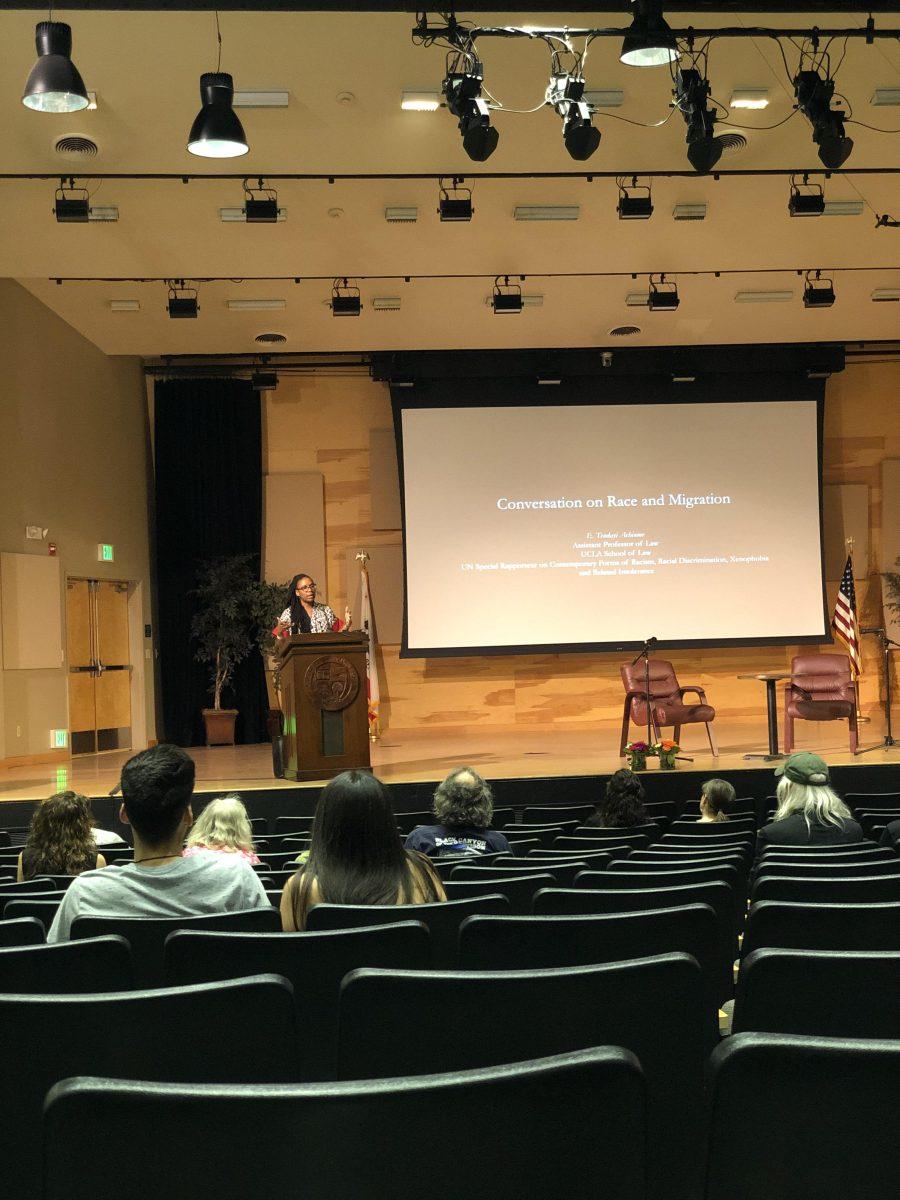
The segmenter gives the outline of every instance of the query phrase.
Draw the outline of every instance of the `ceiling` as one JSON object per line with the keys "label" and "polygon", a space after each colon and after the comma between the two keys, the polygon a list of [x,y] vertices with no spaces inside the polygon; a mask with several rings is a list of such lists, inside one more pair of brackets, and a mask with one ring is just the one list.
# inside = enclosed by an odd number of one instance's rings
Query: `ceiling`
{"label": "ceiling", "polygon": [[[677,111],[662,128],[642,128],[615,117],[651,124],[669,116],[670,73],[624,67],[611,40],[595,40],[586,64],[587,87],[624,89],[624,105],[597,116],[603,141],[588,165],[575,164],[564,151],[560,120],[552,110],[494,113],[501,144],[487,164],[469,162],[449,112],[402,113],[399,102],[402,88],[440,90],[444,50],[413,45],[410,12],[222,12],[223,63],[240,89],[285,89],[291,94],[288,108],[241,110],[251,150],[243,159],[215,163],[188,155],[185,136],[199,105],[198,74],[215,67],[215,20],[209,11],[103,11],[94,3],[90,11],[54,12],[73,25],[75,60],[99,109],[65,116],[31,112],[20,104],[22,84],[33,62],[36,10],[0,12],[0,110],[3,114],[0,174],[173,173],[175,180],[91,179],[92,204],[119,207],[119,222],[59,225],[52,215],[54,180],[1,180],[0,275],[15,278],[107,354],[244,354],[263,331],[283,333],[285,351],[314,351],[617,345],[609,330],[626,324],[640,327],[627,345],[896,339],[900,305],[872,303],[873,288],[900,288],[900,229],[876,229],[873,211],[900,214],[900,174],[836,174],[824,183],[827,200],[865,200],[863,215],[790,219],[787,177],[726,175],[729,170],[805,171],[820,168],[808,123],[800,113],[764,132],[791,114],[793,94],[776,44],[761,39],[717,40],[708,60],[713,95],[726,105],[734,88],[768,88],[770,104],[763,112],[732,113],[730,130],[744,132],[748,146],[721,159],[722,178],[675,176],[653,180],[654,215],[649,221],[618,221],[614,180],[572,177],[574,171],[622,173],[687,171],[683,121]],[[218,209],[242,205],[241,176],[308,175],[464,175],[474,189],[475,219],[462,225],[439,222],[435,178],[296,180],[276,183],[284,223],[258,226],[221,222]],[[874,87],[900,87],[900,44],[850,41],[837,81],[859,121],[900,131],[900,109],[870,105]],[[489,89],[509,108],[534,108],[542,100],[550,58],[542,42],[486,39],[479,43]],[[849,168],[900,171],[900,138],[853,125]],[[198,320],[169,320],[163,282],[54,282],[75,277],[219,279],[200,284]],[[650,271],[676,277],[681,301],[677,312],[653,312],[626,304],[628,294],[645,292]],[[495,317],[487,303],[494,275],[508,273],[539,303],[514,316]],[[804,309],[802,269],[835,269],[836,304],[828,309]],[[364,311],[358,318],[335,319],[328,305],[334,276],[359,277]],[[747,14],[748,5],[729,4],[727,22],[808,28],[803,11]],[[512,219],[516,205],[578,205],[577,222],[523,222]],[[57,155],[54,143],[65,134],[87,135],[100,147],[89,167]],[[479,14],[483,24],[565,24],[557,5],[552,12]],[[598,5],[594,23],[576,6],[570,24],[627,25],[625,3]],[[671,6],[679,25],[715,26],[708,6]],[[820,27],[864,26],[866,11],[846,4],[842,15],[819,14]],[[734,295],[750,289],[792,292],[784,303],[737,303]],[[703,222],[673,221],[675,203],[707,203]],[[418,207],[415,224],[387,224],[383,210],[390,205]],[[228,300],[284,300],[280,310],[234,312]],[[562,173],[560,178],[472,178],[480,174]],[[399,297],[400,311],[374,311],[374,297]],[[234,173],[238,178],[179,181],[182,174]],[[115,299],[139,300],[139,311],[111,312]]]}

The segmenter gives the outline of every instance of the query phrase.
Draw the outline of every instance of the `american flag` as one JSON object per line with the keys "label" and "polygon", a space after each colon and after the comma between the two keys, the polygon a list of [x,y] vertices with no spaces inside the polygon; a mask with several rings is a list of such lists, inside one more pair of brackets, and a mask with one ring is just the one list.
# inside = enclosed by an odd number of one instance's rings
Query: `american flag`
{"label": "american flag", "polygon": [[836,601],[831,627],[834,634],[845,646],[849,654],[852,669],[855,676],[859,675],[861,667],[859,653],[859,630],[855,589],[852,562],[852,556],[848,556]]}
{"label": "american flag", "polygon": [[371,602],[368,572],[364,560],[361,564],[361,628],[368,636],[369,642],[366,654],[369,737],[374,740],[380,733],[379,722],[380,692],[375,650],[375,630]]}

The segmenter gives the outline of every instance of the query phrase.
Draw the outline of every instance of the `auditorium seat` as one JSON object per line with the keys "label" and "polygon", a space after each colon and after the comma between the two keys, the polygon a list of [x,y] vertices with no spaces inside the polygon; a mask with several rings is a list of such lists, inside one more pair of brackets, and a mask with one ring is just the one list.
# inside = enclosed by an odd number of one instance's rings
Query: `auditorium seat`
{"label": "auditorium seat", "polygon": [[275,908],[259,908],[247,911],[166,918],[139,918],[84,916],[76,918],[72,924],[70,936],[74,940],[116,934],[125,938],[131,948],[136,986],[140,988],[164,986],[164,944],[169,933],[181,928],[262,932],[281,931],[280,915]]}
{"label": "auditorium seat", "polygon": [[276,816],[271,831],[273,835],[295,834],[299,832],[308,833],[311,829],[314,818],[313,815],[305,816],[289,816],[281,815]]}
{"label": "auditorium seat", "polygon": [[[42,875],[19,882],[6,882],[0,883],[0,898],[52,891],[64,891],[60,888],[53,884],[49,876]],[[66,878],[71,882],[70,878]]]}
{"label": "auditorium seat", "polygon": [[460,926],[459,969],[473,971],[528,970],[599,964],[678,951],[691,955],[699,963],[704,982],[705,1008],[709,1018],[710,1047],[718,1041],[717,1006],[731,994],[721,994],[719,985],[723,976],[718,954],[716,913],[708,904],[693,904],[672,908],[630,913],[559,917],[540,916],[522,917],[471,916]]}
{"label": "auditorium seat", "polygon": [[[537,847],[550,848],[553,844],[555,839],[565,834],[567,830],[563,825],[528,827],[513,825],[500,830],[512,846],[513,841],[519,843],[525,840],[536,842]],[[568,826],[568,833],[575,829],[575,824]]]}
{"label": "auditorium seat", "polygon": [[0,948],[5,948],[43,944],[45,940],[45,930],[43,924],[37,918],[30,916],[13,919],[0,920]]}
{"label": "auditorium seat", "polygon": [[[269,973],[283,976],[292,984],[297,1017],[299,1053],[294,1079],[310,1080],[334,1078],[339,988],[346,973],[360,967],[373,967],[427,970],[432,962],[429,931],[422,921],[407,920],[357,929],[296,933],[242,933],[182,930],[170,934],[166,940],[166,984],[170,987]],[[411,919],[413,909],[407,905],[405,910]]]}
{"label": "auditorium seat", "polygon": [[731,817],[728,821],[718,822],[704,822],[697,819],[678,819],[671,824],[668,833],[673,834],[680,834],[693,835],[715,838],[725,836],[732,836],[736,834],[755,835],[757,824],[754,816]]}
{"label": "auditorium seat", "polygon": [[541,848],[540,840],[536,838],[523,838],[517,837],[515,838],[507,837],[510,852],[517,855],[524,855]]}
{"label": "auditorium seat", "polygon": [[560,821],[569,821],[573,820],[577,823],[590,816],[595,810],[595,806],[591,804],[573,806],[565,805],[525,806],[522,819],[525,824],[554,824]]}
{"label": "auditorium seat", "polygon": [[254,869],[261,869],[268,873],[272,871],[290,871],[293,865],[295,870],[298,851],[293,848],[287,850],[266,850],[264,855],[260,854],[261,864]]}
{"label": "auditorium seat", "polygon": [[600,850],[615,845],[629,846],[633,849],[647,847],[650,843],[650,839],[646,833],[634,834],[627,830],[614,829],[606,830],[598,830],[589,833],[580,833],[558,836],[549,848],[559,850],[576,851],[594,848]]}
{"label": "auditorium seat", "polygon": [[867,862],[853,861],[849,862],[839,861],[833,858],[826,862],[817,862],[791,860],[781,856],[760,861],[756,874],[757,880],[773,876],[784,876],[813,879],[831,876],[837,878],[852,877],[863,878],[900,876],[900,862],[895,854],[890,859]]}
{"label": "auditorium seat", "polygon": [[46,932],[50,927],[64,896],[63,892],[42,892],[12,898],[0,897],[0,914],[5,921],[20,918],[35,918],[41,922]]}
{"label": "auditorium seat", "polygon": [[861,952],[766,948],[753,951],[742,960],[736,989],[732,1033],[751,1031],[850,1038],[900,1038],[900,952],[869,951]]}
{"label": "auditorium seat", "polygon": [[755,881],[751,895],[752,900],[759,901],[768,899],[794,901],[801,903],[873,903],[900,900],[900,876],[877,877],[855,876],[841,876],[828,873],[826,877],[802,878],[767,873]]}
{"label": "auditorium seat", "polygon": [[822,853],[808,853],[813,847],[774,846],[763,851],[758,860],[759,865],[781,862],[792,863],[833,864],[838,865],[853,863],[896,862],[896,856],[889,848],[866,844],[862,846],[846,846],[821,848]]}
{"label": "auditorium seat", "polygon": [[574,856],[581,860],[592,862],[596,861],[600,870],[607,863],[629,857],[634,852],[631,846],[617,844],[613,845],[603,843],[602,848],[598,849],[593,848],[572,850],[562,849],[555,849],[547,850],[537,849],[529,852],[528,858],[537,861],[570,861]]}
{"label": "auditorium seat", "polygon": [[[408,972],[365,970],[351,972],[342,985],[339,1021],[339,1074],[346,1079],[467,1069],[608,1044],[625,1047],[637,1056],[646,1078],[648,1098],[648,1195],[655,1200],[682,1200],[690,1195],[700,1143],[695,1126],[703,1105],[703,1068],[707,1045],[702,979],[698,962],[686,954],[676,953],[597,966],[531,971],[481,972]],[[559,1117],[580,1145],[596,1135],[570,1103]],[[540,1114],[554,1111],[541,1101]],[[566,1193],[555,1190],[549,1194],[564,1200]]]}
{"label": "auditorium seat", "polygon": [[752,903],[749,909],[741,950],[744,957],[760,947],[780,947],[794,949],[859,951],[876,950],[900,951],[900,901],[881,903],[801,903],[766,900]]}
{"label": "auditorium seat", "polygon": [[551,863],[546,860],[534,860],[529,857],[523,859],[510,856],[507,860],[499,862],[492,866],[472,864],[458,865],[449,876],[452,881],[470,880],[488,883],[492,879],[501,881],[513,873],[523,875],[535,872],[545,873],[553,879],[556,886],[572,886],[575,878],[578,873],[588,870],[588,863],[583,860],[555,860]]}
{"label": "auditorium seat", "polygon": [[513,914],[530,915],[534,895],[541,888],[554,886],[554,876],[541,872],[531,872],[524,875],[512,874],[499,877],[493,872],[490,879],[483,882],[476,880],[458,880],[451,878],[444,885],[448,900],[459,900],[498,893],[507,897]]}
{"label": "auditorium seat", "polygon": [[705,1200],[884,1200],[897,1190],[897,1146],[896,1103],[900,1088],[900,1040],[851,1040],[744,1032],[726,1039],[713,1053],[711,1061],[712,1087],[709,1127],[709,1154]]}
{"label": "auditorium seat", "polygon": [[428,927],[431,941],[432,965],[438,969],[454,969],[457,963],[459,927],[465,918],[475,913],[510,915],[510,901],[492,888],[491,893],[463,899],[410,906],[386,905],[352,905],[318,904],[311,908],[307,916],[307,931],[314,932],[319,931],[356,928],[391,922],[420,921]]}
{"label": "auditorium seat", "polygon": [[[128,1200],[160,1200],[160,1149],[175,1167],[165,1175],[166,1200],[193,1200],[205,1196],[227,1199],[302,1194],[312,1200],[423,1200],[498,1200],[503,1197],[528,1200],[645,1200],[645,1079],[633,1055],[617,1047],[605,1046],[546,1059],[421,1078],[274,1087],[132,1084],[99,1079],[68,1080],[51,1091],[45,1119],[46,1171],[45,1200],[122,1200],[122,1171],[97,1167],[98,1130],[106,1145],[127,1149]],[[582,1137],[574,1154],[571,1112],[590,1136]],[[214,1132],[215,1148],[207,1153],[203,1137]]]}
{"label": "auditorium seat", "polygon": [[[275,1082],[289,1080],[296,1057],[294,1005],[290,984],[277,976],[267,975],[236,981],[186,988],[60,996],[0,994],[0,1109],[3,1113],[5,1154],[0,1155],[0,1182],[3,1195],[23,1200],[41,1198],[41,1113],[47,1090],[59,1080],[81,1075],[105,1075],[121,1079],[224,1082]],[[94,1168],[84,1186],[95,1186],[104,1172],[97,1164],[98,1136],[105,1145],[124,1148],[128,1142],[109,1141],[109,1131],[97,1127],[93,1141]],[[164,1148],[153,1133],[157,1168],[152,1172],[154,1189],[160,1191],[159,1157]],[[109,1171],[121,1193],[123,1183],[119,1171]],[[126,1191],[132,1196],[133,1159]],[[178,1163],[166,1180],[176,1177],[184,1164]]]}
{"label": "auditorium seat", "polygon": [[644,851],[637,851],[626,860],[616,863],[616,870],[622,872],[635,872],[648,871],[669,873],[684,870],[693,870],[721,865],[730,865],[735,869],[737,876],[737,888],[745,893],[749,884],[750,864],[750,856],[728,852],[699,854],[662,852],[657,852],[652,848]]}
{"label": "auditorium seat", "polygon": [[449,879],[454,868],[461,865],[475,865],[486,866],[502,860],[508,860],[511,856],[505,851],[486,854],[464,854],[446,855],[431,859],[431,865],[443,881]]}
{"label": "auditorium seat", "polygon": [[134,975],[129,945],[122,937],[108,936],[77,942],[65,942],[0,949],[0,993],[37,993],[64,994],[122,991],[134,988]]}

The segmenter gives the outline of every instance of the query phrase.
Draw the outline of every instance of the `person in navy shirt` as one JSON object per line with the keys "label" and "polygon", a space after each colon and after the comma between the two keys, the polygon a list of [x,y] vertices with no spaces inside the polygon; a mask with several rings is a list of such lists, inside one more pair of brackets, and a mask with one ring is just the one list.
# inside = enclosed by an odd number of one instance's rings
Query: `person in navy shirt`
{"label": "person in navy shirt", "polygon": [[494,852],[509,852],[509,843],[504,835],[490,828],[493,815],[493,796],[489,784],[471,767],[463,767],[452,772],[437,788],[434,794],[433,810],[438,823],[434,825],[417,826],[407,838],[404,848],[421,852],[433,857],[442,857],[450,855],[478,855]]}

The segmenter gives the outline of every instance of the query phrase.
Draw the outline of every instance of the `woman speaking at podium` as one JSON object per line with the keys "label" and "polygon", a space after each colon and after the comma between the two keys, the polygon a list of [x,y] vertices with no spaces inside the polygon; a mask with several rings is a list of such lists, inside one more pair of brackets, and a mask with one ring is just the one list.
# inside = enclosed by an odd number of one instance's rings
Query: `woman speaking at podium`
{"label": "woman speaking at podium", "polygon": [[287,596],[287,606],[282,613],[274,632],[276,637],[285,637],[301,633],[325,633],[335,631],[348,631],[351,627],[351,616],[349,608],[345,608],[344,621],[340,620],[328,605],[316,602],[317,586],[309,575],[300,573],[291,580]]}

